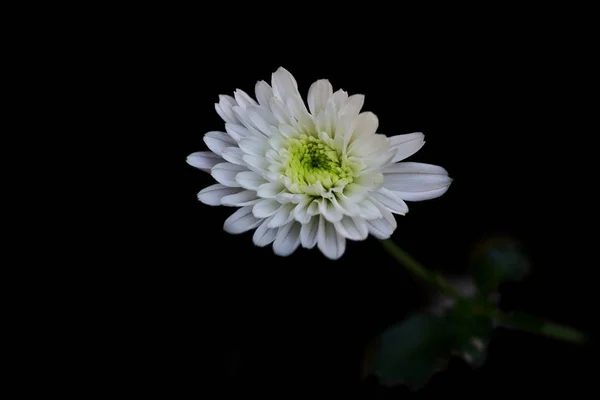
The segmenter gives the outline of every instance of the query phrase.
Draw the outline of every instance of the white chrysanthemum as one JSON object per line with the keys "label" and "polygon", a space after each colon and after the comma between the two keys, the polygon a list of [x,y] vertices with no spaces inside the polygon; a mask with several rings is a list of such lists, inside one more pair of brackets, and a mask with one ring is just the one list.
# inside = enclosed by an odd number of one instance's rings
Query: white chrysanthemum
{"label": "white chrysanthemum", "polygon": [[326,257],[337,260],[344,253],[347,239],[358,241],[366,239],[369,233],[380,239],[388,239],[397,226],[393,213],[403,215],[409,211],[405,201],[417,201],[435,198],[445,193],[451,182],[445,169],[433,165],[411,162],[397,163],[418,151],[424,145],[424,134],[416,133],[388,137],[376,133],[379,119],[371,112],[361,112],[364,95],[349,95],[341,90],[334,92],[328,79],[314,82],[308,91],[308,110],[301,97],[295,79],[287,70],[280,68],[272,76],[271,86],[262,80],[255,87],[256,101],[242,90],[235,90],[234,97],[221,95],[215,110],[225,122],[225,132],[212,131],[205,134],[204,141],[210,150],[193,153],[186,159],[190,165],[210,173],[218,183],[203,189],[197,196],[206,205],[240,207],[224,222],[224,230],[232,234],[239,234],[256,228],[252,241],[258,246],[273,244],[274,253],[281,256],[291,255],[300,245],[306,248],[317,246]]}

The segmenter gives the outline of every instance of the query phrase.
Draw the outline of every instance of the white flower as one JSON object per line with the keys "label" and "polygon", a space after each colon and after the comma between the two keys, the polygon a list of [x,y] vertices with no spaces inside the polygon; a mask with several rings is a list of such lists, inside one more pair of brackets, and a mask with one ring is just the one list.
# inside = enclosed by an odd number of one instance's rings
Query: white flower
{"label": "white flower", "polygon": [[272,76],[271,86],[263,80],[255,85],[256,101],[242,90],[236,90],[233,97],[222,94],[215,110],[225,122],[225,132],[212,131],[205,134],[204,141],[210,150],[193,153],[186,159],[190,165],[210,173],[218,183],[203,189],[197,196],[206,205],[240,207],[224,222],[224,230],[234,235],[254,229],[253,241],[258,247],[273,244],[274,253],[281,256],[291,255],[300,245],[306,248],[317,246],[326,257],[337,260],[344,253],[347,239],[358,241],[366,239],[369,233],[379,239],[388,239],[397,226],[393,213],[403,215],[409,211],[405,201],[417,201],[435,198],[445,193],[451,182],[445,169],[433,165],[411,162],[397,163],[418,151],[424,145],[424,134],[416,133],[388,137],[376,133],[379,119],[371,112],[360,112],[364,101],[364,95],[349,95],[343,90],[334,91],[328,80],[319,80],[312,84],[308,93],[308,110],[301,97],[294,77],[285,68],[279,68]]}

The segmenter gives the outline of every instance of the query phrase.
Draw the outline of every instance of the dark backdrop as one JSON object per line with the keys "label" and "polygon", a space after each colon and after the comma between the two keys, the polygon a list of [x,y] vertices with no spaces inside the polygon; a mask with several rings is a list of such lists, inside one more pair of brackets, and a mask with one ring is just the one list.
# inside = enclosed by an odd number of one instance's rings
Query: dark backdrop
{"label": "dark backdrop", "polygon": [[[227,33],[211,28],[190,28],[173,22],[156,39],[156,49],[149,58],[152,74],[140,67],[148,84],[141,94],[153,105],[144,113],[150,134],[139,132],[139,139],[157,144],[150,154],[142,155],[151,168],[140,165],[138,173],[148,184],[136,206],[143,214],[141,248],[145,260],[132,266],[135,285],[141,295],[135,299],[136,312],[148,317],[149,325],[134,343],[150,341],[142,359],[157,373],[144,384],[177,393],[216,391],[221,394],[264,395],[268,393],[326,395],[362,393],[367,397],[408,395],[405,389],[382,390],[372,382],[360,383],[360,368],[365,345],[386,326],[401,319],[428,301],[422,286],[388,256],[374,237],[362,242],[350,242],[342,259],[330,262],[316,250],[300,250],[285,259],[274,255],[271,248],[254,248],[250,233],[234,236],[222,231],[223,222],[234,209],[202,205],[195,194],[213,182],[210,176],[185,164],[187,154],[206,149],[202,139],[204,132],[224,128],[214,109],[219,94],[231,94],[237,87],[252,94],[256,80],[270,80],[271,73],[281,65],[295,75],[304,96],[313,80],[327,77],[336,89],[366,95],[364,109],[379,115],[379,132],[392,135],[423,131],[427,143],[411,160],[444,166],[455,181],[442,198],[410,204],[407,216],[399,217],[393,240],[429,268],[464,273],[475,244],[492,235],[505,235],[519,242],[531,261],[533,272],[523,283],[502,286],[502,308],[533,313],[590,331],[593,296],[591,279],[585,278],[594,267],[582,252],[590,244],[587,220],[577,211],[583,208],[592,184],[579,177],[584,162],[575,160],[588,128],[577,123],[592,109],[580,96],[585,89],[579,72],[578,49],[559,42],[556,36],[529,35],[514,39],[493,31],[482,37],[472,32],[457,38],[440,35],[425,44],[388,33],[380,39],[327,40],[275,38],[267,31],[247,36],[241,28]],[[500,328],[493,336],[486,365],[477,371],[456,359],[446,372],[437,375],[420,394],[445,395],[533,392],[582,391],[596,362],[588,348]]]}

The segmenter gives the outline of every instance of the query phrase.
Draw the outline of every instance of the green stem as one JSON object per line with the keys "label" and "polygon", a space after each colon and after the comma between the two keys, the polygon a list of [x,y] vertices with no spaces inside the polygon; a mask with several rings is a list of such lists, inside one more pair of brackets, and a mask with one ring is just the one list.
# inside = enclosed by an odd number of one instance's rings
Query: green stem
{"label": "green stem", "polygon": [[[524,314],[512,315],[508,315],[495,308],[478,308],[478,312],[486,314],[505,326],[513,329],[525,331],[575,343],[583,343],[586,339],[584,334],[574,329],[545,321],[535,317]],[[398,246],[391,239],[381,241],[384,248],[388,253],[413,274],[436,287],[445,294],[450,296],[458,301],[469,301],[441,275],[427,269]]]}

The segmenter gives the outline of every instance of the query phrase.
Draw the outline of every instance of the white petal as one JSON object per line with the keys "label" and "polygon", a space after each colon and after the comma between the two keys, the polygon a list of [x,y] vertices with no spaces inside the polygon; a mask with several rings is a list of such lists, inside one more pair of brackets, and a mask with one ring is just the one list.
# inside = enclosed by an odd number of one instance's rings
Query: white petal
{"label": "white petal", "polygon": [[234,206],[239,207],[253,205],[259,201],[256,195],[256,191],[243,190],[243,191],[223,197],[221,200],[221,204],[225,206]]}
{"label": "white petal", "polygon": [[280,182],[269,182],[259,186],[257,189],[257,193],[259,197],[266,198],[274,198],[284,189],[284,185]]}
{"label": "white petal", "polygon": [[397,227],[397,222],[391,212],[380,204],[375,203],[377,207],[380,211],[382,215],[382,218],[367,221],[367,225],[370,233],[374,236],[379,239],[385,239],[389,238]]}
{"label": "white petal", "polygon": [[387,208],[392,212],[397,214],[404,215],[408,212],[408,207],[401,197],[398,193],[387,189],[382,187],[376,192],[371,192],[370,195],[377,201]]}
{"label": "white petal", "polygon": [[388,239],[394,231],[394,229],[391,224],[389,224],[387,220],[382,218],[371,220],[366,222],[370,234],[375,237],[382,240]]}
{"label": "white petal", "polygon": [[448,175],[447,171],[442,167],[435,165],[422,163],[412,162],[402,162],[389,165],[382,172],[385,174],[402,174],[406,173],[413,174],[435,174]]}
{"label": "white petal", "polygon": [[406,134],[393,136],[389,138],[391,148],[396,151],[396,155],[391,162],[393,163],[404,160],[412,155],[418,151],[425,143],[424,138],[424,134],[420,132]]}
{"label": "white petal", "polygon": [[364,173],[357,176],[354,182],[359,185],[371,190],[381,187],[384,182],[384,175],[378,171],[376,172]]}
{"label": "white petal", "polygon": [[239,146],[246,154],[264,157],[266,151],[269,147],[269,144],[267,140],[253,137],[243,139],[239,141]]}
{"label": "white petal", "polygon": [[270,109],[269,103],[271,98],[273,97],[273,92],[271,86],[267,82],[263,81],[258,81],[255,86],[255,94],[259,104],[267,109]]}
{"label": "white petal", "polygon": [[[273,150],[274,149],[269,149],[265,154],[264,158],[268,161],[269,165],[269,170],[274,171],[274,170],[278,170],[278,168],[273,169],[275,163],[276,164],[281,164],[281,168],[283,166],[280,161],[282,158],[277,151]],[[274,167],[278,167],[280,166],[276,166]]]}
{"label": "white petal", "polygon": [[304,248],[311,249],[317,244],[319,224],[320,216],[315,216],[310,219],[308,223],[302,224],[300,236],[301,238],[301,243]]}
{"label": "white petal", "polygon": [[351,199],[341,193],[337,193],[336,198],[339,205],[345,214],[351,216],[358,216],[360,213],[360,209],[358,205]]}
{"label": "white petal", "polygon": [[410,192],[394,191],[397,195],[406,201],[420,201],[433,199],[442,196],[448,190],[449,186],[443,187],[443,188],[420,192]]}
{"label": "white petal", "polygon": [[243,108],[247,108],[249,106],[257,105],[256,101],[253,99],[245,92],[243,90],[237,89],[234,93],[235,101],[236,99],[237,104]]}
{"label": "white petal", "polygon": [[308,215],[312,216],[319,215],[319,210],[321,206],[320,205],[322,201],[326,201],[322,198],[315,198],[315,199],[311,201],[307,209],[307,211]]}
{"label": "white petal", "polygon": [[318,247],[326,257],[332,260],[336,260],[340,258],[345,251],[346,242],[344,237],[339,234],[333,224],[329,222],[328,223],[322,215],[319,220],[318,237]]}
{"label": "white petal", "polygon": [[288,139],[284,136],[280,134],[276,134],[271,136],[268,141],[269,147],[270,145],[271,150],[279,151],[281,149],[287,148],[288,143]]}
{"label": "white petal", "polygon": [[271,127],[278,125],[278,122],[272,114],[261,107],[255,106],[249,106],[246,110],[246,114],[255,127],[265,136],[271,136]]}
{"label": "white petal", "polygon": [[201,190],[198,194],[198,200],[205,204],[212,206],[221,206],[221,199],[226,196],[238,193],[244,189],[238,188],[234,188],[225,186],[221,184],[214,184]]}
{"label": "white petal", "polygon": [[358,115],[364,103],[364,95],[358,94],[349,97],[346,101],[340,112],[345,118],[354,117]]}
{"label": "white petal", "polygon": [[263,177],[255,172],[251,171],[244,171],[237,174],[235,178],[236,182],[240,183],[240,186],[246,189],[256,191],[259,186],[267,182]]}
{"label": "white petal", "polygon": [[282,205],[273,215],[272,219],[269,223],[269,228],[275,228],[280,227],[287,224],[293,220],[293,210],[295,205],[291,203]]}
{"label": "white petal", "polygon": [[289,113],[286,106],[283,101],[275,97],[272,97],[269,102],[271,111],[276,120],[281,124],[291,124],[290,117]]}
{"label": "white petal", "polygon": [[323,79],[315,82],[310,86],[307,99],[309,107],[310,112],[315,115],[319,112],[325,108],[329,100],[333,94],[333,89],[331,84],[327,79]]}
{"label": "white petal", "polygon": [[311,115],[309,114],[303,101],[299,96],[295,97],[288,97],[286,101],[287,106],[290,114],[298,123],[304,130],[308,131],[312,131],[314,128],[314,121]]}
{"label": "white petal", "polygon": [[365,112],[358,115],[356,122],[352,131],[346,133],[346,139],[345,143],[350,144],[362,137],[365,137],[366,141],[365,144],[369,143],[368,140],[371,140],[373,135],[375,134],[378,127],[378,118],[374,113],[370,112]]}
{"label": "white petal", "polygon": [[253,214],[258,218],[266,218],[270,217],[281,207],[280,203],[273,199],[262,199],[254,205],[253,210]]}
{"label": "white petal", "polygon": [[322,130],[320,130],[318,134],[319,139],[320,139],[326,144],[331,147],[335,146],[335,144],[334,140],[326,131]]}
{"label": "white petal", "polygon": [[348,98],[348,93],[341,89],[333,93],[332,100],[333,101],[335,106],[338,111],[344,106]]}
{"label": "white petal", "polygon": [[381,211],[379,209],[374,203],[367,199],[363,199],[361,203],[358,204],[360,211],[360,217],[365,218],[363,219],[370,220],[377,219],[382,217]]}
{"label": "white petal", "polygon": [[343,216],[343,213],[337,202],[335,203],[326,199],[322,199],[324,200],[320,202],[319,211],[329,222],[336,222],[341,220]]}
{"label": "white petal", "polygon": [[243,155],[243,159],[248,167],[250,169],[260,174],[265,175],[268,169],[268,164],[266,160],[262,157],[252,155],[248,154]]}
{"label": "white petal", "polygon": [[380,211],[384,219],[386,219],[393,228],[395,230],[397,226],[397,222],[393,214],[385,207],[380,203],[376,202],[374,203]]}
{"label": "white petal", "polygon": [[255,228],[263,221],[253,216],[252,211],[252,206],[247,206],[239,209],[228,218],[225,220],[223,229],[227,232],[231,234],[239,234]]}
{"label": "white petal", "polygon": [[375,203],[383,217],[378,219],[367,221],[368,228],[370,233],[374,236],[380,239],[385,239],[389,238],[398,225],[392,213],[380,204]]}
{"label": "white petal", "polygon": [[344,189],[344,194],[351,202],[358,203],[368,195],[368,190],[364,186],[352,183],[353,184],[347,185]]}
{"label": "white petal", "polygon": [[324,197],[328,195],[329,191],[324,189],[321,182],[318,179],[314,184],[305,186],[303,189],[304,193],[305,193],[311,196],[322,197],[320,196]]}
{"label": "white petal", "polygon": [[[316,128],[318,132],[325,132],[331,137],[335,136],[335,128],[337,121],[337,114],[334,103],[330,100],[324,110],[320,111],[315,119]],[[341,142],[334,140],[332,147],[337,151],[341,150],[341,146],[343,145],[343,141]]]}
{"label": "white petal", "polygon": [[372,134],[374,135],[362,136],[354,141],[348,148],[347,153],[349,156],[368,157],[372,157],[381,154],[387,153],[389,149],[389,139],[385,135],[377,134]]}
{"label": "white petal", "polygon": [[354,117],[350,118],[346,118],[342,115],[338,115],[338,120],[336,124],[334,133],[335,141],[342,144],[341,145],[344,157],[346,155],[348,147],[348,142],[354,129],[355,121]]}
{"label": "white petal", "polygon": [[206,144],[210,150],[219,155],[220,155],[225,148],[233,146],[237,143],[233,140],[230,136],[223,132],[216,131],[206,132],[203,139]]}
{"label": "white petal", "polygon": [[305,198],[301,202],[296,205],[293,211],[294,217],[299,223],[304,224],[308,223],[312,216],[308,212],[308,208],[310,204],[310,198],[303,197]]}
{"label": "white petal", "polygon": [[256,127],[252,122],[246,112],[246,109],[239,106],[233,107],[233,111],[237,118],[243,126],[247,129],[250,134],[249,137],[253,136],[264,137],[264,134],[259,130]]}
{"label": "white petal", "polygon": [[335,223],[334,225],[339,234],[343,236],[348,239],[358,241],[366,239],[368,235],[368,228],[365,219],[359,217],[353,218],[355,217],[346,216],[340,221]]}
{"label": "white petal", "polygon": [[293,127],[287,124],[280,124],[278,127],[280,133],[284,136],[288,138],[295,138],[299,136],[299,132]]}
{"label": "white petal", "polygon": [[238,120],[233,111],[232,108],[238,105],[236,101],[233,97],[226,95],[219,95],[219,103],[215,104],[215,108],[220,117],[227,123],[237,124]]}
{"label": "white petal", "polygon": [[272,86],[274,95],[280,99],[285,101],[288,97],[299,96],[298,88],[297,83],[291,73],[281,66],[277,71],[272,74]]}
{"label": "white petal", "polygon": [[236,175],[240,172],[247,171],[246,167],[229,163],[219,163],[211,170],[211,174],[216,181],[226,186],[233,187],[240,187],[240,185],[235,179]]}
{"label": "white petal", "polygon": [[240,165],[245,165],[245,161],[244,163],[243,158],[244,153],[240,148],[236,147],[228,147],[224,149],[223,150],[221,156],[227,161],[233,164]]}
{"label": "white petal", "polygon": [[236,142],[238,142],[242,139],[251,135],[247,128],[246,128],[242,125],[234,124],[230,123],[226,123],[225,125],[226,131]]}
{"label": "white petal", "polygon": [[307,196],[303,194],[297,194],[285,192],[281,192],[277,194],[276,199],[279,203],[283,204],[292,203],[297,204],[301,202],[306,199],[307,199]]}
{"label": "white petal", "polygon": [[211,151],[203,151],[197,152],[191,154],[187,157],[186,162],[190,165],[203,171],[208,172],[217,164],[223,162],[223,160],[220,156],[216,154]]}
{"label": "white petal", "polygon": [[277,233],[276,238],[273,244],[273,250],[276,255],[283,256],[288,256],[296,250],[300,244],[300,235],[301,225],[293,221],[278,229],[280,230]]}
{"label": "white petal", "polygon": [[420,163],[406,162],[405,163],[393,164],[384,170],[384,187],[393,191],[410,192],[422,192],[445,188],[449,186],[452,180],[448,175],[446,170],[441,167],[433,165]]}
{"label": "white petal", "polygon": [[278,229],[268,228],[268,223],[271,219],[265,219],[256,230],[253,235],[253,243],[257,246],[262,247],[266,246],[274,241],[277,235]]}
{"label": "white petal", "polygon": [[371,154],[369,157],[361,158],[361,161],[364,165],[365,169],[360,173],[369,173],[375,171],[381,172],[384,167],[390,164],[391,160],[395,157],[395,152],[389,149],[381,151],[376,154]]}

